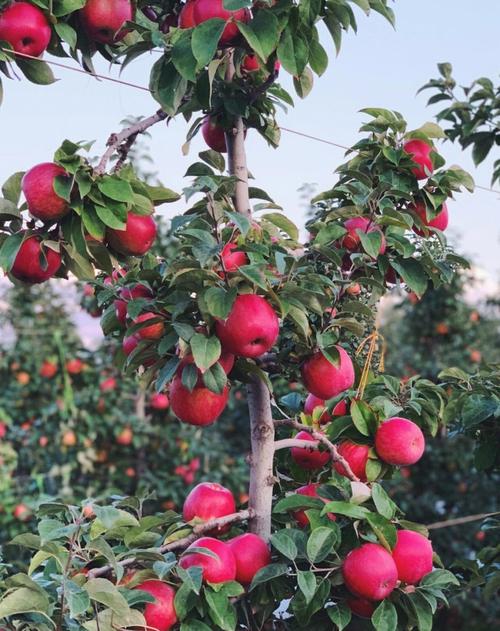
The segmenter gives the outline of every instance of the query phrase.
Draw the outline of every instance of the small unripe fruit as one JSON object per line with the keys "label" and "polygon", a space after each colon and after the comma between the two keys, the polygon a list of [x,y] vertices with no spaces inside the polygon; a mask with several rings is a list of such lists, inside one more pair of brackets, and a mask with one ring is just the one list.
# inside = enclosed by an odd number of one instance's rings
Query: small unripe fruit
{"label": "small unripe fruit", "polygon": [[268,546],[262,538],[252,533],[246,533],[231,539],[228,544],[236,560],[236,580],[243,585],[249,585],[259,570],[271,563],[271,554]]}
{"label": "small unripe fruit", "polygon": [[[349,465],[352,471],[361,481],[366,482],[367,478],[366,473],[366,465],[368,461],[369,451],[369,446],[354,443],[348,440],[344,440],[338,447],[338,452],[346,461]],[[347,472],[342,464],[335,461],[334,466],[336,471],[340,474],[347,477]]]}
{"label": "small unripe fruit", "polygon": [[425,438],[420,428],[414,423],[407,419],[399,417],[393,417],[383,422],[379,427],[375,436],[375,448],[379,457],[385,462],[392,465],[401,466],[406,466],[414,464],[422,457],[425,449]]}
{"label": "small unripe fruit", "polygon": [[[189,546],[179,562],[179,566],[185,569],[192,567],[201,567],[203,581],[209,583],[221,583],[235,580],[236,576],[236,561],[233,553],[228,545],[221,541],[210,537],[202,537]],[[218,556],[216,558],[197,552],[192,553],[188,552],[193,548],[206,548]]]}
{"label": "small unripe fruit", "polygon": [[379,544],[367,543],[350,552],[343,562],[342,571],[346,587],[354,595],[374,601],[382,600],[389,596],[395,587],[398,579],[397,567],[390,553]]}
{"label": "small unripe fruit", "polygon": [[68,202],[55,193],[54,184],[56,177],[68,177],[67,172],[60,166],[54,163],[43,163],[35,166],[28,170],[23,177],[21,185],[31,215],[36,218],[46,222],[59,220],[69,212]]}
{"label": "small unripe fruit", "polygon": [[416,585],[426,575],[433,570],[433,552],[432,545],[429,539],[417,532],[408,530],[401,530],[397,532],[397,542],[392,552],[392,555],[397,568],[399,580],[405,583]]}
{"label": "small unripe fruit", "polygon": [[[328,463],[330,459],[330,453],[327,451],[320,451],[317,449],[311,449],[299,447],[291,447],[291,456],[293,461],[301,468],[307,470],[311,470],[320,469]],[[320,442],[313,438],[309,432],[305,431],[301,431],[294,437],[299,440],[309,441],[316,447]]]}
{"label": "small unripe fruit", "polygon": [[301,369],[302,377],[304,384],[308,391],[321,399],[326,400],[334,397],[352,387],[354,383],[354,368],[350,357],[342,347],[336,346],[339,356],[339,365],[332,364],[319,350],[303,362]]}

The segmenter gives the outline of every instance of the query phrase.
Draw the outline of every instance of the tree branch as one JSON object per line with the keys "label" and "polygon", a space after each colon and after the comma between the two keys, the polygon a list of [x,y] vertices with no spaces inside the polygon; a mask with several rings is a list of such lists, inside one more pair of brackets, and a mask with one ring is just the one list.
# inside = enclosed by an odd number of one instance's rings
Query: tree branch
{"label": "tree branch", "polygon": [[95,174],[102,175],[106,170],[107,164],[115,152],[119,153],[120,157],[116,166],[119,168],[125,160],[135,140],[139,134],[143,133],[149,128],[157,123],[167,119],[168,115],[164,111],[160,109],[153,115],[129,126],[119,133],[112,133],[106,142],[107,149],[101,158],[97,166],[94,170]]}
{"label": "tree branch", "polygon": [[[337,448],[327,437],[310,426],[304,425],[291,418],[274,420],[275,426],[288,426],[301,431],[307,431],[313,438],[321,443],[327,448],[331,455],[332,463],[338,462],[345,470],[348,478],[356,482],[361,481],[353,472],[350,466],[343,456],[340,455]],[[305,442],[307,448],[313,449],[316,447],[309,441],[298,441],[295,439],[289,439],[298,442]],[[284,441],[278,441],[274,443],[279,445],[284,443]],[[289,446],[299,446],[301,445],[292,444]],[[277,449],[284,448],[280,446]]]}
{"label": "tree branch", "polygon": [[492,517],[500,514],[500,512],[495,512],[491,513],[487,513],[471,515],[448,520],[438,522],[425,526],[429,530],[439,529],[464,524],[485,519],[489,517]]}
{"label": "tree branch", "polygon": [[[226,516],[210,520],[195,526],[190,534],[178,540],[165,544],[157,550],[161,554],[176,550],[184,549],[204,535],[216,529],[229,525],[251,519],[254,514],[250,508]],[[89,579],[99,577],[108,574],[113,571],[113,566],[109,565],[98,567],[89,571],[87,577]],[[122,567],[128,567],[137,563],[136,557],[131,557],[118,562],[118,565]]]}

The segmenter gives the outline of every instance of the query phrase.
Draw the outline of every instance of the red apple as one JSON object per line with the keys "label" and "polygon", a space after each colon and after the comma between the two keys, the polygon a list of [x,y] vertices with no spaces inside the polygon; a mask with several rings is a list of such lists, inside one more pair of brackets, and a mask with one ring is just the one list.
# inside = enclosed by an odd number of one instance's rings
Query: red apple
{"label": "red apple", "polygon": [[412,172],[418,180],[425,179],[433,174],[433,163],[430,154],[432,150],[432,147],[422,140],[418,139],[408,140],[403,146],[403,150],[407,153],[410,154],[414,162],[418,165],[412,169]]}
{"label": "red apple", "polygon": [[365,618],[371,618],[372,615],[375,609],[375,605],[367,599],[361,598],[348,597],[346,600],[346,603],[353,613],[360,617]]}
{"label": "red apple", "polygon": [[6,6],[0,13],[0,39],[9,43],[16,52],[36,57],[40,56],[46,49],[51,39],[51,29],[49,23],[44,14],[39,8],[28,2],[15,2]]}
{"label": "red apple", "polygon": [[12,513],[14,517],[20,521],[24,522],[29,520],[31,514],[30,510],[25,504],[21,503],[16,505]]}
{"label": "red apple", "polygon": [[131,428],[130,427],[126,427],[117,435],[116,440],[117,444],[121,445],[122,446],[127,446],[131,444],[133,440],[133,432]]}
{"label": "red apple", "polygon": [[[148,326],[139,329],[136,333],[137,337],[142,339],[157,340],[161,338],[164,333],[165,329],[165,324],[161,321],[157,321]],[[134,321],[134,324],[138,324],[143,322],[147,322],[148,320],[157,319],[161,316],[152,312],[148,312],[138,316]]]}
{"label": "red apple", "polygon": [[348,232],[343,237],[341,242],[342,246],[348,250],[353,251],[357,250],[360,245],[360,237],[357,231],[365,233],[379,232],[381,237],[381,244],[379,250],[379,254],[384,254],[386,250],[386,242],[385,237],[380,227],[367,217],[355,217],[349,219],[344,222],[344,226]]}
{"label": "red apple", "polygon": [[84,368],[84,364],[82,360],[78,359],[71,359],[66,362],[66,369],[68,373],[73,375],[80,374]]}
{"label": "red apple", "polygon": [[316,408],[323,408],[323,412],[319,419],[320,424],[325,424],[331,421],[333,417],[346,415],[348,412],[346,400],[342,400],[337,403],[333,409],[331,415],[326,408],[326,401],[317,397],[313,394],[309,394],[305,401],[304,408],[304,412],[311,416]]}
{"label": "red apple", "polygon": [[80,15],[81,21],[90,39],[96,42],[104,44],[113,44],[123,39],[128,31],[122,28],[127,21],[131,21],[134,16],[134,9],[131,0],[87,0],[86,4],[80,11]]}
{"label": "red apple", "polygon": [[216,325],[216,332],[225,350],[238,356],[253,358],[257,357],[270,350],[276,341],[279,333],[279,321],[275,312],[268,302],[261,296],[254,294],[241,294],[235,300],[227,320],[217,320]]}
{"label": "red apple", "polygon": [[[291,456],[293,461],[301,468],[307,470],[313,470],[322,468],[330,461],[330,453],[327,451],[320,451],[317,449],[313,449],[298,447],[291,447]],[[309,441],[316,445],[320,442],[313,438],[309,432],[305,431],[301,431],[294,437],[299,440]]]}
{"label": "red apple", "polygon": [[201,127],[201,132],[204,139],[209,148],[220,153],[226,153],[227,149],[224,129],[214,118],[207,116],[204,121]]}
{"label": "red apple", "polygon": [[221,257],[224,268],[227,272],[236,272],[240,266],[248,264],[249,260],[245,252],[238,249],[238,245],[235,243],[227,243],[223,248],[221,252]]}
{"label": "red apple", "polygon": [[236,580],[243,585],[249,585],[259,570],[271,563],[271,554],[268,546],[264,540],[257,535],[251,533],[247,533],[238,536],[230,540],[228,544],[236,560]]}
{"label": "red apple", "polygon": [[158,410],[167,410],[170,404],[169,399],[167,395],[162,393],[154,393],[150,398],[150,405],[153,409]]}
{"label": "red apple", "polygon": [[375,437],[375,448],[380,458],[385,462],[392,465],[402,466],[406,466],[414,464],[422,457],[425,449],[425,438],[420,428],[413,422],[407,419],[399,417],[393,417],[383,422],[377,430]]}
{"label": "red apple", "polygon": [[[210,583],[221,583],[235,580],[236,576],[236,561],[233,553],[230,548],[226,543],[210,537],[202,537],[189,546],[179,561],[179,566],[185,569],[195,566],[203,568],[202,576],[204,581]],[[198,552],[188,552],[193,548],[205,548],[217,555],[217,558]]]}
{"label": "red apple", "polygon": [[108,244],[116,251],[121,254],[128,256],[142,256],[151,248],[155,240],[157,231],[155,222],[152,216],[148,215],[139,215],[129,212],[127,216],[126,228],[123,230],[108,228],[106,232]]}
{"label": "red apple", "polygon": [[101,382],[99,385],[101,392],[107,392],[112,391],[116,388],[117,384],[117,380],[113,377],[109,377]]}
{"label": "red apple", "polygon": [[196,24],[194,20],[194,6],[197,0],[188,0],[179,13],[178,26],[183,29],[189,28],[193,28]]}
{"label": "red apple", "polygon": [[[235,360],[235,356],[231,353],[226,352],[222,351],[217,363],[219,363],[223,370],[227,374],[231,371],[234,365]],[[185,366],[194,362],[193,356],[189,353],[183,357],[177,369],[177,374],[182,376],[182,372]]]}
{"label": "red apple", "polygon": [[23,177],[21,185],[31,215],[43,221],[51,222],[59,220],[69,212],[68,202],[55,193],[54,186],[55,179],[59,176],[68,177],[67,172],[60,166],[54,163],[41,163],[28,170]]}
{"label": "red apple", "polygon": [[342,571],[346,587],[354,595],[373,601],[383,600],[392,592],[396,585],[398,578],[397,567],[390,553],[381,545],[373,543],[366,543],[350,552],[343,562]]}
{"label": "red apple", "polygon": [[336,346],[339,356],[339,365],[335,366],[325,357],[321,351],[317,351],[302,363],[301,371],[303,382],[308,391],[321,399],[326,400],[330,399],[347,390],[353,386],[355,377],[353,364],[349,356],[342,347]]}
{"label": "red apple", "polygon": [[125,325],[127,314],[127,302],[135,299],[152,297],[151,291],[145,286],[141,284],[137,284],[132,287],[123,287],[120,292],[120,298],[114,301],[115,313],[118,320],[122,325]]}
{"label": "red apple", "polygon": [[[310,484],[300,487],[296,490],[296,493],[302,495],[312,497],[316,497],[320,499],[325,503],[328,503],[330,500],[324,498],[318,495],[318,487],[321,485],[318,483],[310,483]],[[303,528],[307,527],[309,523],[309,519],[306,513],[306,510],[301,509],[293,512],[293,516],[299,526],[299,527]],[[328,518],[333,521],[336,521],[336,516],[332,513],[327,513]]]}
{"label": "red apple", "polygon": [[146,604],[144,611],[144,616],[147,628],[159,631],[168,631],[177,623],[177,616],[174,604],[175,590],[169,585],[159,580],[152,579],[145,581],[134,588],[135,589],[146,592],[155,598],[155,602]]}
{"label": "red apple", "polygon": [[11,269],[11,274],[17,279],[30,284],[35,284],[44,282],[55,275],[61,266],[62,260],[60,254],[48,247],[44,247],[42,252],[41,237],[34,235],[27,238],[22,244],[15,258],[14,263]]}
{"label": "red apple", "polygon": [[[425,203],[421,202],[417,202],[417,204],[410,207],[416,213],[427,228],[435,228],[441,231],[445,231],[448,226],[449,220],[449,216],[446,203],[443,203],[441,209],[435,217],[431,220],[427,219]],[[425,236],[426,232],[415,226],[413,228],[414,232],[421,236]]]}
{"label": "red apple", "polygon": [[134,335],[123,338],[122,349],[124,353],[127,357],[133,352],[139,343],[138,337]]}
{"label": "red apple", "polygon": [[226,385],[223,392],[219,394],[211,391],[201,384],[197,384],[191,392],[182,384],[182,377],[176,376],[172,382],[170,389],[170,401],[172,410],[177,417],[182,421],[192,425],[203,426],[209,425],[215,422],[226,406],[229,394],[229,389]]}
{"label": "red apple", "polygon": [[392,552],[392,555],[397,568],[399,580],[405,583],[414,585],[420,582],[423,577],[433,570],[433,549],[430,540],[417,532],[409,530],[401,530],[397,532],[397,542]]}
{"label": "red apple", "polygon": [[7,432],[7,425],[4,423],[0,421],[0,439],[3,439],[5,436]]}
{"label": "red apple", "polygon": [[42,364],[39,370],[40,376],[46,378],[50,378],[54,377],[58,370],[57,364],[51,361],[45,360]]}
{"label": "red apple", "polygon": [[[185,522],[190,522],[194,519],[205,521],[232,514],[236,512],[236,506],[234,496],[230,490],[217,483],[203,482],[194,487],[186,497],[183,507],[183,518]],[[209,534],[221,534],[229,530],[230,526],[219,528]]]}
{"label": "red apple", "polygon": [[[367,480],[366,471],[366,466],[369,454],[369,446],[354,443],[348,440],[344,440],[338,447],[338,452],[348,463],[352,471],[360,480],[364,482]],[[341,463],[337,462],[334,465],[336,471],[340,474],[347,477],[347,473],[344,467]]]}
{"label": "red apple", "polygon": [[248,72],[254,72],[259,71],[261,67],[260,62],[256,54],[249,54],[244,57],[241,67],[243,71]]}
{"label": "red apple", "polygon": [[223,4],[223,0],[196,0],[193,10],[193,16],[195,24],[198,25],[208,20],[215,18],[220,18],[225,20],[227,24],[219,40],[220,45],[228,44],[239,35],[239,30],[236,21],[245,22],[250,22],[251,15],[248,9],[241,9],[234,11],[229,11],[224,8]]}

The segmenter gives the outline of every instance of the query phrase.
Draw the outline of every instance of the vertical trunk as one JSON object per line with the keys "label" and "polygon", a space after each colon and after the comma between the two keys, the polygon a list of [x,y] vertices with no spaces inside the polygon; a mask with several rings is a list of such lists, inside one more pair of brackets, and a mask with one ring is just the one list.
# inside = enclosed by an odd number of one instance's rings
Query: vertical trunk
{"label": "vertical trunk", "polygon": [[[252,453],[250,460],[250,471],[249,506],[254,512],[254,516],[250,521],[250,530],[267,541],[270,537],[271,529],[272,496],[273,488],[274,428],[272,417],[270,393],[265,383],[256,378],[247,388],[248,403],[250,423]],[[236,118],[233,128],[226,133],[226,141],[228,152],[229,173],[238,177],[234,198],[236,211],[249,217],[251,213],[248,186],[248,173],[244,140],[244,124],[242,118]],[[231,62],[226,77],[230,81],[234,72]]]}

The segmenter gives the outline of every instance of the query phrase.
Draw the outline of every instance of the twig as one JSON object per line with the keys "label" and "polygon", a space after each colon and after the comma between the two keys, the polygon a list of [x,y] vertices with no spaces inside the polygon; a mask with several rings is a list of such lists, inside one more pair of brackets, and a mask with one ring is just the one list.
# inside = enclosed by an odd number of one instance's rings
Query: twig
{"label": "twig", "polygon": [[282,449],[293,448],[306,448],[312,450],[319,450],[319,443],[314,443],[310,441],[293,438],[288,438],[275,441],[274,446],[275,452]]}
{"label": "twig", "polygon": [[[201,524],[196,525],[190,534],[178,540],[165,544],[157,550],[161,554],[172,551],[186,548],[192,543],[207,533],[216,529],[232,524],[248,520],[253,516],[253,512],[250,508],[226,516],[210,520]],[[99,577],[107,574],[113,570],[113,565],[106,565],[89,570],[88,579]],[[131,557],[117,563],[122,567],[127,567],[136,563],[138,559]]]}
{"label": "twig", "polygon": [[[322,443],[330,451],[332,463],[338,462],[344,469],[348,478],[355,482],[359,482],[359,478],[354,474],[350,466],[343,456],[340,455],[337,448],[327,437],[310,426],[304,425],[291,418],[274,420],[275,426],[288,426],[301,431],[307,431],[316,440]],[[310,441],[304,441],[309,449],[314,448]],[[277,441],[275,445],[284,442],[282,441]],[[295,444],[291,446],[296,446]]]}
{"label": "twig", "polygon": [[133,143],[138,135],[145,132],[149,128],[155,124],[168,118],[168,114],[160,109],[155,114],[136,123],[126,128],[122,132],[111,134],[106,144],[108,147],[94,171],[97,175],[101,175],[105,172],[107,164],[115,151],[120,153],[119,165],[122,165]]}
{"label": "twig", "polygon": [[500,512],[494,512],[492,513],[488,513],[471,515],[448,520],[437,522],[426,526],[427,530],[432,530],[459,525],[481,520],[490,517],[495,516],[500,514]]}

